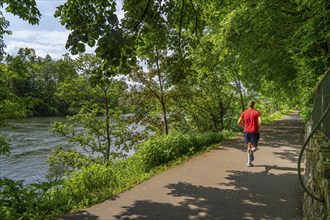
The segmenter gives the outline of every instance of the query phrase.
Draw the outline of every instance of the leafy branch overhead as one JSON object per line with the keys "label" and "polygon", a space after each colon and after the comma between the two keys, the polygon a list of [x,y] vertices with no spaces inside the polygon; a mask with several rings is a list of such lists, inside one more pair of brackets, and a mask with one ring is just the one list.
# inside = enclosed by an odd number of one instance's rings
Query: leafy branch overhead
{"label": "leafy branch overhead", "polygon": [[[287,112],[293,108],[300,107],[302,116],[308,117],[315,87],[330,67],[330,0],[308,1],[304,0],[114,0],[65,0],[57,9],[55,14],[70,33],[65,46],[71,53],[78,56],[74,59],[67,54],[57,61],[50,56],[38,57],[33,48],[21,48],[16,55],[4,54],[3,35],[11,33],[9,23],[0,11],[0,125],[5,125],[11,119],[33,116],[68,116],[66,121],[55,123],[52,131],[65,137],[70,143],[79,144],[84,153],[62,147],[52,152],[49,161],[52,165],[60,165],[71,174],[59,186],[57,182],[24,187],[21,181],[0,179],[0,203],[6,205],[0,207],[0,219],[19,219],[32,217],[38,219],[57,219],[65,213],[110,197],[149,177],[156,167],[198,152],[211,144],[218,143],[229,135],[227,130],[238,130],[237,118],[246,107],[246,100],[255,98],[257,108],[265,118],[275,112]],[[32,24],[38,24],[41,15],[34,0],[2,0],[0,7]],[[12,148],[9,137],[0,134],[0,154],[9,155]],[[87,45],[96,51],[92,54],[85,53]]]}
{"label": "leafy branch overhead", "polygon": [[[53,114],[76,113],[81,106],[79,98],[85,101],[92,97],[86,84],[93,87],[98,85],[101,90],[107,88],[114,77],[126,75],[126,80],[141,85],[136,87],[129,85],[123,87],[130,96],[137,97],[132,91],[144,96],[140,101],[140,112],[154,112],[151,120],[156,131],[162,123],[167,134],[175,125],[187,128],[193,124],[201,130],[211,127],[224,128],[231,123],[222,121],[222,119],[230,120],[236,112],[237,104],[242,111],[246,97],[263,98],[267,102],[273,102],[274,108],[282,103],[291,105],[310,106],[312,90],[330,64],[329,3],[325,0],[321,0],[314,4],[308,1],[260,0],[219,1],[215,0],[125,0],[121,2],[113,0],[67,0],[57,8],[55,15],[70,32],[66,45],[72,54],[82,54],[87,46],[94,48],[96,57],[99,61],[97,68],[83,78],[75,77],[84,71],[83,61],[74,62],[67,59],[55,64],[49,56],[44,59],[37,58],[34,51],[26,48],[19,50],[19,57],[7,56],[2,71],[1,85],[6,86],[12,82],[13,88],[4,90],[0,105],[6,114],[1,114],[6,118],[17,117],[10,113],[13,106],[25,106],[25,111],[19,111],[18,117],[24,116],[31,108],[33,113]],[[0,6],[33,24],[37,24],[41,15],[34,0],[23,0],[17,1],[7,0],[1,2]],[[0,38],[9,33],[9,23],[1,16]],[[71,82],[76,82],[60,101],[54,94],[64,95],[58,89],[61,85],[63,89]],[[202,124],[211,120],[212,126]],[[57,75],[52,82],[51,74]],[[119,13],[123,15],[122,20],[118,18]],[[195,112],[203,112],[203,117]],[[79,85],[86,88],[83,92]],[[131,107],[128,111],[139,108]],[[131,103],[139,103],[135,100]]]}
{"label": "leafy branch overhead", "polygon": [[2,0],[0,3],[1,8],[5,7],[5,10],[8,12],[18,16],[22,19],[28,21],[29,24],[35,25],[39,23],[39,20],[41,16],[41,14],[38,8],[37,9],[36,1],[34,0]]}
{"label": "leafy branch overhead", "polygon": [[[37,25],[41,16],[41,14],[38,8],[37,9],[36,1],[34,0],[4,0],[0,1],[0,9],[5,8],[6,12],[11,13],[28,22],[28,23],[33,25]],[[11,35],[12,33],[11,31],[7,29],[10,25],[10,23],[5,17],[1,10],[0,12],[0,61],[2,60],[5,53],[3,48],[6,48],[5,42],[3,40],[3,36],[6,35]]]}
{"label": "leafy branch overhead", "polygon": [[[180,54],[187,52],[188,41],[181,41],[185,36],[183,32],[192,29],[197,30],[201,33],[203,27],[201,26],[202,22],[199,22],[201,15],[201,9],[198,3],[192,0],[185,2],[184,0],[180,1],[151,1],[153,0],[139,1],[135,0],[129,1],[123,1],[121,11],[116,11],[116,1],[79,1],[69,1],[58,7],[55,16],[60,18],[61,22],[67,29],[71,31],[66,44],[66,48],[70,50],[72,54],[84,53],[86,45],[90,47],[95,47],[95,51],[97,56],[109,62],[109,66],[117,66],[135,62],[135,48],[140,46],[135,40],[146,33],[146,30],[151,31],[150,28],[157,30],[160,18],[169,31],[163,36],[170,39],[166,47],[175,51]],[[118,19],[118,13],[123,13],[124,17],[120,22]]]}

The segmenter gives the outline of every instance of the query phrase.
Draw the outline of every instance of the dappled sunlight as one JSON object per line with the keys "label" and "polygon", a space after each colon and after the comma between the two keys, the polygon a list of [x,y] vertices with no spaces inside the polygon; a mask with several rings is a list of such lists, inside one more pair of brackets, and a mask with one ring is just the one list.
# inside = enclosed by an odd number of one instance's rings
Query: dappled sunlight
{"label": "dappled sunlight", "polygon": [[264,204],[253,202],[250,200],[243,200],[243,203],[250,205],[257,206],[264,206],[264,207],[268,205],[266,204]]}
{"label": "dappled sunlight", "polygon": [[143,190],[144,194],[137,192],[140,196],[135,197],[129,196],[129,202],[117,204],[121,209],[112,215],[113,219],[129,220],[136,219],[150,220],[187,219],[201,220],[208,219],[295,219],[300,216],[301,211],[302,191],[299,187],[299,181],[297,177],[297,169],[295,165],[297,158],[297,151],[300,133],[291,134],[286,127],[296,123],[289,120],[282,120],[279,125],[284,127],[275,130],[264,128],[263,141],[255,155],[254,167],[245,167],[246,148],[240,139],[229,141],[219,150],[214,150],[194,158],[185,164],[168,172],[165,179],[165,173],[151,180],[148,184],[138,187],[138,191]]}
{"label": "dappled sunlight", "polygon": [[[292,168],[265,166],[265,171],[261,172],[245,172],[236,170],[228,171],[229,175],[226,179],[231,182],[224,184],[222,179],[216,187],[208,187],[199,185],[195,185],[187,182],[181,182],[169,184],[164,187],[169,190],[168,195],[175,197],[181,197],[182,200],[177,204],[161,203],[148,200],[136,200],[132,206],[125,206],[125,211],[115,217],[118,219],[166,219],[173,214],[178,219],[273,219],[290,219],[295,216],[298,209],[299,199],[297,196],[283,189],[283,182],[287,182],[290,187],[296,187],[298,183],[296,175],[292,174],[270,175],[266,172],[272,169],[289,170]],[[266,196],[271,192],[276,191],[277,198]],[[234,189],[222,189],[228,185],[234,187]],[[258,208],[258,211],[253,211]]]}

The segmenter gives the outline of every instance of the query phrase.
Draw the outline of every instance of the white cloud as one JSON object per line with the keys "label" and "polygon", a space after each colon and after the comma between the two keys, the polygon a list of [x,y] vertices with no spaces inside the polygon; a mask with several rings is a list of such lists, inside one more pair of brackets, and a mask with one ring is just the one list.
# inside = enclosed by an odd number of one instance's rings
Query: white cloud
{"label": "white cloud", "polygon": [[[7,46],[4,51],[11,55],[16,55],[18,50],[25,47],[35,49],[37,56],[43,57],[48,54],[53,58],[57,59],[62,57],[62,55],[70,52],[64,48],[70,32],[61,25],[59,18],[54,18],[53,15],[57,6],[67,1],[65,0],[36,0],[37,4],[42,16],[38,25],[30,25],[25,21],[9,13],[3,12],[6,18],[10,23],[9,29],[14,33],[9,36],[4,34],[4,41]],[[116,9],[119,20],[123,18],[124,14],[122,10],[122,0],[117,0],[117,5]],[[93,53],[95,48],[89,48],[86,44],[86,53]],[[70,57],[76,57],[75,55]]]}
{"label": "white cloud", "polygon": [[43,57],[48,54],[53,58],[59,59],[63,54],[69,52],[65,48],[66,41],[70,31],[48,31],[40,30],[42,31],[28,30],[23,30],[21,31],[13,31],[13,35],[9,36],[6,36],[5,42],[8,47],[4,50],[9,54],[17,54],[18,49],[28,47],[26,48],[31,48],[35,49],[37,56]]}
{"label": "white cloud", "polygon": [[13,34],[13,38],[19,40],[25,40],[31,42],[37,42],[41,44],[59,45],[58,44],[64,45],[66,41],[69,34],[69,31],[47,31],[43,30],[39,31],[29,30],[24,30],[20,31],[14,31]]}

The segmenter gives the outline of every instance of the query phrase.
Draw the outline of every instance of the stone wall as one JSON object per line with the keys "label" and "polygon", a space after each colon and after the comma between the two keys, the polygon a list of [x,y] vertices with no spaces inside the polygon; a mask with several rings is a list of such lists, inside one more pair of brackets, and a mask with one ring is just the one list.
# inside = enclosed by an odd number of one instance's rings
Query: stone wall
{"label": "stone wall", "polygon": [[330,176],[330,146],[329,142],[325,136],[320,133],[316,133],[310,142],[305,153],[305,183],[308,190],[315,196],[325,201],[323,202],[317,201],[305,193],[304,196],[303,207],[304,219],[330,219],[330,205],[329,194],[330,190],[329,186]]}

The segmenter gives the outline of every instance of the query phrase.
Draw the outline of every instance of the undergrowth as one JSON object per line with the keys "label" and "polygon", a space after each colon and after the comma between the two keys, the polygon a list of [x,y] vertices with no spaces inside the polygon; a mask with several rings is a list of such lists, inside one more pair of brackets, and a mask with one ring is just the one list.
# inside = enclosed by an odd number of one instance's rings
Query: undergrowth
{"label": "undergrowth", "polygon": [[[217,144],[232,137],[234,133],[227,131],[220,132],[198,133],[174,133],[148,140],[139,146],[137,152],[129,158],[103,163],[98,162],[94,160],[68,174],[66,178],[37,184],[23,185],[23,181],[16,181],[4,178],[0,180],[0,219],[8,220],[17,219],[56,219],[62,215],[103,201],[131,188],[156,174],[185,161],[194,156],[211,148]],[[270,116],[263,116],[264,125],[280,118],[291,111],[285,111],[283,112],[278,112]]]}

